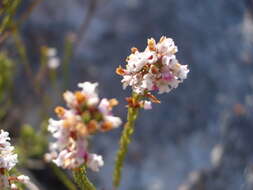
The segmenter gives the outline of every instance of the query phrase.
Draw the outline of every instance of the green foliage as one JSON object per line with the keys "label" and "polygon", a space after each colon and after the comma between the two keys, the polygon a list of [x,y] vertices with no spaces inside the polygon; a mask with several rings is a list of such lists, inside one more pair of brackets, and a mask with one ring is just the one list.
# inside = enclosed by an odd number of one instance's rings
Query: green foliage
{"label": "green foliage", "polygon": [[10,102],[10,92],[12,84],[13,74],[14,73],[13,68],[13,62],[7,57],[5,53],[0,53],[0,92],[0,120],[6,113],[8,106],[9,108]]}
{"label": "green foliage", "polygon": [[82,166],[82,167],[75,169],[73,173],[74,178],[76,182],[79,186],[81,190],[96,190],[95,186],[90,182],[87,176],[86,170],[85,166]]}
{"label": "green foliage", "polygon": [[2,0],[2,2],[0,2],[0,15],[2,19],[1,21],[0,19],[0,37],[4,32],[6,30],[10,30],[13,25],[13,19],[16,13],[18,7],[21,1],[22,0]]}
{"label": "green foliage", "polygon": [[19,159],[20,163],[25,163],[28,158],[34,158],[34,159],[43,157],[44,154],[48,144],[44,136],[40,133],[36,132],[34,128],[29,125],[23,125],[21,129],[19,142],[18,143],[17,150],[19,155]]}

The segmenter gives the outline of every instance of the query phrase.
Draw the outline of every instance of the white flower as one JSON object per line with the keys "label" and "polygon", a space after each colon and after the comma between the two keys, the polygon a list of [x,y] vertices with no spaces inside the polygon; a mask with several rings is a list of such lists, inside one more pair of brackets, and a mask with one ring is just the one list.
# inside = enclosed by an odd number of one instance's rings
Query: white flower
{"label": "white flower", "polygon": [[2,130],[1,129],[0,136],[0,150],[10,146],[10,144],[9,139],[10,141],[9,133]]}
{"label": "white flower", "polygon": [[142,52],[140,52],[135,48],[132,49],[132,53],[127,59],[126,69],[119,67],[116,72],[123,77],[122,81],[124,90],[127,86],[131,86],[133,91],[138,94],[142,94],[145,92],[149,92],[154,90],[160,93],[170,92],[173,88],[177,88],[179,83],[183,82],[183,80],[187,78],[188,71],[187,65],[181,65],[176,58],[175,53],[177,52],[177,48],[171,38],[162,37],[157,44],[154,39],[149,39],[147,48]]}
{"label": "white flower", "polygon": [[178,76],[181,80],[183,80],[187,78],[187,75],[189,71],[187,65],[182,65],[180,68]]}
{"label": "white flower", "polygon": [[18,162],[17,158],[17,154],[15,154],[13,153],[14,147],[12,146],[11,145],[9,141],[10,141],[9,133],[2,130],[0,132],[0,169],[4,172],[0,172],[0,189],[7,189],[18,190],[17,186],[16,186],[15,182],[20,182],[24,184],[27,184],[29,181],[29,177],[23,175],[17,176],[19,177],[9,176],[10,173],[8,171],[12,169],[16,164]]}
{"label": "white flower", "polygon": [[48,48],[46,52],[47,60],[47,65],[49,69],[53,69],[53,70],[58,68],[60,65],[60,61],[58,57],[57,56],[57,50],[54,48]]}
{"label": "white flower", "polygon": [[162,54],[163,55],[172,55],[176,53],[178,51],[177,46],[175,46],[173,39],[164,37],[162,37],[160,41],[157,45],[157,49],[158,53]]}
{"label": "white flower", "polygon": [[87,166],[94,171],[98,172],[100,167],[101,167],[105,164],[104,163],[102,156],[95,154],[89,154],[88,160],[87,162]]}
{"label": "white flower", "polygon": [[48,57],[52,57],[56,56],[57,52],[57,49],[55,48],[47,48],[47,55]]}
{"label": "white flower", "polygon": [[108,115],[106,114],[110,114],[111,110],[110,104],[108,100],[109,99],[103,98],[100,102],[99,106],[98,107],[98,108],[102,113]]}
{"label": "white flower", "polygon": [[60,65],[60,61],[58,57],[51,57],[53,58],[49,58],[48,63],[48,64],[49,69],[53,69],[51,70],[57,69]]}
{"label": "white flower", "polygon": [[69,107],[76,107],[77,105],[78,104],[75,96],[74,93],[70,92],[71,91],[66,91],[63,95],[63,97]]}
{"label": "white flower", "polygon": [[14,147],[9,143],[10,138],[9,137],[9,133],[2,130],[1,129],[0,136],[0,168],[9,170],[13,168],[16,164],[18,162],[17,158],[17,154],[14,154],[13,149],[14,151]]}
{"label": "white flower", "polygon": [[91,169],[98,171],[98,167],[103,166],[102,158],[101,156],[90,154],[88,151],[88,141],[90,136],[99,131],[102,132],[108,131],[119,126],[122,123],[120,118],[113,116],[112,111],[113,107],[117,105],[117,99],[109,99],[103,98],[101,102],[96,91],[97,83],[84,82],[77,85],[83,90],[73,93],[69,91],[64,93],[64,99],[67,104],[67,109],[58,106],[55,110],[60,120],[49,119],[48,131],[52,133],[52,137],[56,138],[54,142],[49,144],[49,149],[51,153],[46,154],[45,157],[46,161],[52,161],[58,166],[63,168],[72,169],[78,168],[83,164],[89,163]]}
{"label": "white flower", "polygon": [[88,102],[86,102],[90,105],[96,105],[98,103],[99,99],[97,94],[96,89],[98,85],[98,83],[97,83],[83,82],[85,83],[80,83],[79,82],[78,87],[82,88],[82,92],[86,94],[87,97],[88,95]]}
{"label": "white flower", "polygon": [[144,89],[152,90],[153,86],[153,75],[149,73],[145,75],[144,75],[141,87]]}
{"label": "white flower", "polygon": [[23,183],[26,184],[30,182],[30,178],[29,177],[24,175],[21,175],[17,177],[18,180]]}
{"label": "white flower", "polygon": [[112,124],[113,128],[116,128],[122,124],[122,122],[120,118],[118,117],[107,115],[109,116],[105,116],[105,120],[110,122]]}
{"label": "white flower", "polygon": [[11,186],[11,190],[18,190],[18,188],[16,184],[12,183]]}
{"label": "white flower", "polygon": [[82,82],[84,83],[80,83],[79,82],[78,87],[82,88],[82,91],[86,94],[92,96],[93,96],[97,95],[96,90],[96,89],[98,85],[97,81],[96,83],[86,82]]}
{"label": "white flower", "polygon": [[145,110],[149,110],[152,109],[152,105],[150,101],[144,101],[144,103],[143,107]]}
{"label": "white flower", "polygon": [[129,72],[136,72],[140,71],[143,67],[144,66],[148,63],[152,64],[153,63],[157,60],[155,53],[151,52],[152,51],[138,52],[138,51],[133,54],[131,54],[128,58],[128,63],[127,68]]}
{"label": "white flower", "polygon": [[[55,120],[51,118],[49,120],[48,131],[52,133],[56,133],[58,130],[59,132],[59,130],[63,124],[63,121],[61,120]],[[56,137],[58,136],[57,134]]]}

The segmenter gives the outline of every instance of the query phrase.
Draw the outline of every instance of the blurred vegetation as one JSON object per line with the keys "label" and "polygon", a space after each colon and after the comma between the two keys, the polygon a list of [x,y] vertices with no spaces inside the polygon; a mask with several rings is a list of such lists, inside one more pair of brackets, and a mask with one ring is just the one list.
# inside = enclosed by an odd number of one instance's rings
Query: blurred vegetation
{"label": "blurred vegetation", "polygon": [[14,22],[13,19],[16,14],[17,10],[18,7],[21,2],[21,0],[2,0],[0,3],[0,15],[2,18],[0,25],[0,35],[4,33],[6,30],[10,30],[13,26]]}
{"label": "blurred vegetation", "polygon": [[0,121],[6,115],[7,111],[9,108],[11,103],[10,94],[12,87],[14,72],[13,62],[8,58],[6,53],[2,52],[0,52],[0,93]]}
{"label": "blurred vegetation", "polygon": [[19,163],[22,164],[27,164],[27,160],[30,159],[39,159],[43,158],[44,154],[47,149],[48,144],[42,133],[43,132],[36,132],[34,128],[31,126],[27,124],[28,125],[24,125],[21,127],[20,136],[17,146],[17,150],[19,157]]}
{"label": "blurred vegetation", "polygon": [[[64,39],[63,46],[59,51],[64,52],[58,56],[57,50],[44,44],[39,45],[39,50],[33,50],[36,57],[35,62],[28,52],[27,45],[23,38],[21,25],[28,19],[34,8],[40,4],[42,0],[25,1],[19,0],[0,0],[0,126],[10,131],[15,131],[12,135],[16,152],[17,152],[19,161],[17,169],[13,169],[10,174],[19,175],[19,169],[32,170],[40,170],[49,169],[59,181],[68,189],[73,190],[77,189],[74,183],[69,179],[69,175],[54,165],[45,163],[44,156],[48,148],[48,137],[47,128],[49,116],[49,109],[53,102],[52,91],[55,91],[56,84],[58,90],[62,91],[68,88],[70,77],[70,63],[74,55],[75,44],[78,38],[80,43],[81,37],[85,32],[87,28],[94,10],[96,1],[90,1],[87,20],[85,18],[80,31],[67,34]],[[40,122],[34,126],[25,121],[24,116],[27,103],[35,103],[40,108],[35,120]],[[54,49],[57,54],[53,57],[58,59],[60,68],[53,68],[49,66],[50,57],[49,54],[50,49]],[[20,87],[20,78],[22,78],[22,84],[25,86]],[[21,190],[25,188],[18,184]],[[25,95],[29,92],[29,97]],[[20,8],[22,4],[22,11]]]}

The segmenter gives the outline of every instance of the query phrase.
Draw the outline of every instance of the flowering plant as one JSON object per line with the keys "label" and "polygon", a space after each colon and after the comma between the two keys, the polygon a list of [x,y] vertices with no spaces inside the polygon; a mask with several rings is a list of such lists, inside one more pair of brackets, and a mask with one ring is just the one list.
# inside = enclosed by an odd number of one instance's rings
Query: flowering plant
{"label": "flowering plant", "polygon": [[[131,136],[133,135],[135,122],[138,116],[139,108],[152,109],[151,101],[155,103],[161,103],[151,92],[156,91],[160,94],[171,91],[173,89],[178,87],[179,83],[182,83],[184,79],[186,79],[189,71],[186,65],[181,65],[176,58],[175,53],[179,50],[171,38],[167,38],[163,36],[158,43],[152,38],[148,40],[148,44],[145,50],[141,52],[136,48],[132,48],[130,56],[128,56],[126,60],[127,64],[125,69],[120,66],[116,69],[116,73],[124,77],[121,81],[124,89],[128,86],[131,86],[133,91],[132,96],[126,99],[128,103],[128,111],[127,122],[124,127],[120,141],[120,147],[116,158],[113,183],[115,188],[119,187],[121,179],[121,172],[126,154],[128,149],[128,146],[131,141]],[[145,99],[151,100],[149,102]]]}
{"label": "flowering plant", "polygon": [[84,82],[77,85],[83,90],[74,92],[66,91],[63,96],[68,108],[58,107],[55,110],[60,120],[50,119],[48,129],[56,140],[56,142],[51,144],[50,147],[51,153],[46,154],[46,160],[50,161],[52,160],[56,165],[60,167],[74,170],[80,168],[83,164],[94,171],[99,171],[99,168],[104,164],[102,156],[88,152],[88,141],[91,135],[93,135],[98,132],[105,132],[118,127],[121,123],[121,118],[112,115],[112,108],[118,104],[117,99],[109,99],[104,98],[100,100],[96,91],[97,83]]}
{"label": "flowering plant", "polygon": [[2,190],[9,189],[14,190],[18,190],[22,189],[18,187],[18,184],[21,183],[27,185],[27,187],[32,187],[34,190],[38,188],[33,184],[30,181],[29,177],[24,175],[14,176],[10,176],[10,171],[14,168],[18,161],[17,156],[18,155],[14,153],[14,148],[12,145],[11,147],[9,133],[1,129],[0,134],[0,189],[4,189]]}

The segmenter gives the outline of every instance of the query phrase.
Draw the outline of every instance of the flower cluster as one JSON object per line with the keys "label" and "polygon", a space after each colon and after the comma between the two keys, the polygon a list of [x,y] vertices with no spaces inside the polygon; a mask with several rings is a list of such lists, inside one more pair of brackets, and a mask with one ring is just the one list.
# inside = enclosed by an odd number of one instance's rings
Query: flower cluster
{"label": "flower cluster", "polygon": [[77,168],[83,164],[85,164],[94,171],[98,171],[103,164],[102,156],[89,153],[87,149],[88,145],[88,140],[91,135],[97,132],[103,132],[108,131],[121,125],[121,119],[112,115],[112,108],[117,105],[117,100],[113,99],[109,100],[105,99],[100,100],[96,91],[97,83],[84,82],[77,85],[83,90],[74,92],[66,91],[63,96],[68,108],[58,107],[55,110],[60,120],[50,119],[48,129],[57,140],[50,145],[51,153],[46,155],[46,160],[55,162],[54,163],[58,166],[69,169],[73,169]]}
{"label": "flower cluster", "polygon": [[148,40],[148,45],[145,51],[141,52],[136,48],[132,48],[130,56],[127,57],[126,61],[127,63],[126,68],[118,67],[116,73],[123,76],[122,82],[124,90],[127,86],[131,86],[134,92],[138,94],[145,94],[143,93],[156,90],[160,93],[170,92],[173,88],[177,88],[179,84],[186,78],[189,71],[186,65],[181,65],[176,58],[175,54],[178,50],[174,42],[171,38],[167,38],[163,36],[158,43],[152,38]]}
{"label": "flower cluster", "polygon": [[12,146],[11,145],[9,141],[10,141],[9,133],[2,130],[0,132],[0,189],[10,189],[14,190],[18,189],[15,183],[20,182],[26,184],[30,183],[29,182],[29,177],[22,175],[21,175],[17,177],[12,176],[8,176],[8,172],[16,165],[18,161],[17,158],[17,154],[14,153],[14,147]]}

